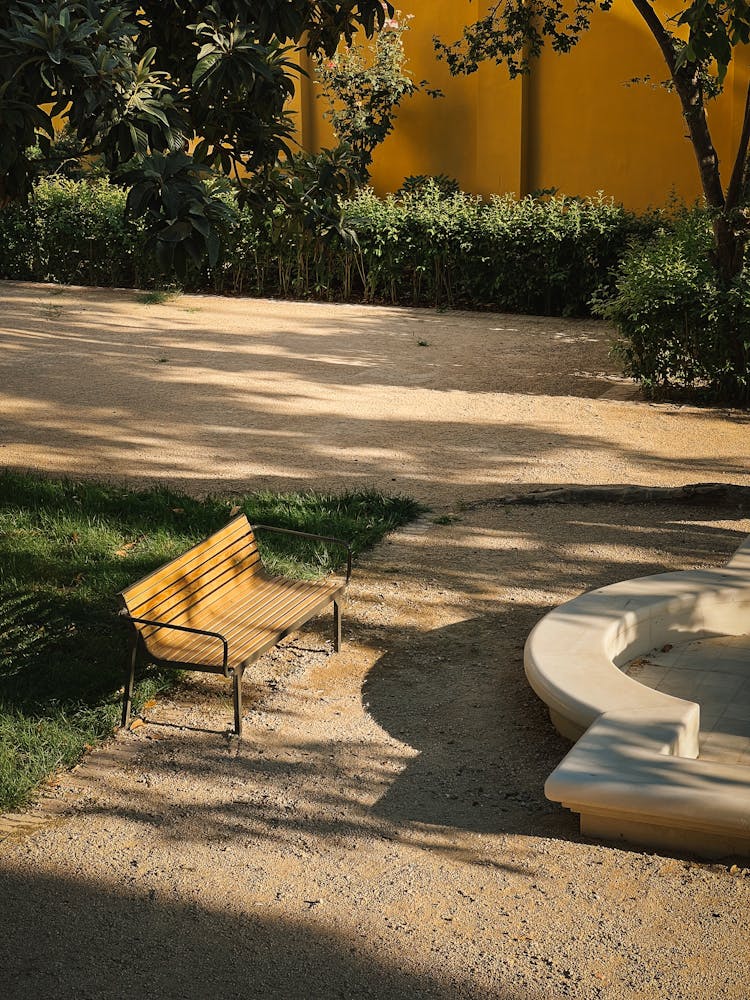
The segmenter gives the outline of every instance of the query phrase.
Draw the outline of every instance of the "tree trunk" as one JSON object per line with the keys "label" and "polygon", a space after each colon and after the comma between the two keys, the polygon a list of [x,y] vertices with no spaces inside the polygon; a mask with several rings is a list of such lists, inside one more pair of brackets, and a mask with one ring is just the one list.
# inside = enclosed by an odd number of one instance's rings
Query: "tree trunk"
{"label": "tree trunk", "polygon": [[727,293],[743,267],[745,249],[750,237],[750,221],[740,209],[740,201],[747,195],[748,173],[748,149],[750,145],[750,87],[747,96],[742,131],[726,196],[721,181],[718,156],[712,140],[705,110],[705,99],[698,66],[688,62],[679,66],[675,39],[662,23],[650,0],[632,0],[633,5],[643,19],[660,48],[678,95],[696,159],[704,196],[712,218],[714,241],[712,260],[722,300],[721,333],[725,340],[727,359],[732,367],[722,378],[724,390],[730,398],[747,403],[750,398],[750,352],[746,351],[747,322],[737,314]]}
{"label": "tree trunk", "polygon": [[742,269],[745,245],[747,241],[747,234],[745,226],[738,231],[729,211],[724,210],[714,217],[712,225],[715,243],[714,257],[716,269],[722,284],[727,288]]}
{"label": "tree trunk", "polygon": [[662,23],[648,0],[633,0],[633,4],[641,15],[659,46],[672,78],[681,106],[696,160],[704,196],[713,217],[714,247],[714,265],[721,282],[726,288],[742,268],[744,249],[748,236],[748,223],[734,217],[742,179],[744,175],[750,129],[750,89],[746,106],[743,130],[727,198],[721,182],[719,159],[713,143],[706,115],[704,94],[697,65],[688,63],[678,67],[673,39]]}

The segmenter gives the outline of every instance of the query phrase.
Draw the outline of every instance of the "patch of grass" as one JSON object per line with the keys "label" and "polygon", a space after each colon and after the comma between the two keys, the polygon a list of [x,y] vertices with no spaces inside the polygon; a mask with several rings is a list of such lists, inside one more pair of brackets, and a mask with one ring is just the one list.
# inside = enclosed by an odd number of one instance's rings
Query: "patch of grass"
{"label": "patch of grass", "polygon": [[181,294],[178,291],[165,289],[157,289],[142,293],[137,296],[137,300],[140,304],[149,305],[157,305],[166,304],[175,300]]}
{"label": "patch of grass", "polygon": [[450,525],[457,522],[461,520],[459,516],[448,514],[443,514],[445,515],[440,515],[432,519],[433,523],[437,525]]}
{"label": "patch of grass", "polygon": [[[0,651],[0,811],[27,805],[41,782],[58,768],[73,765],[87,748],[109,735],[116,723],[128,655],[127,628],[118,616],[118,591],[227,523],[231,513],[245,512],[252,521],[348,539],[358,553],[372,546],[386,534],[416,516],[420,506],[405,497],[387,497],[374,492],[255,494],[237,498],[212,497],[202,501],[161,488],[136,492],[109,485],[48,478],[36,475],[0,472],[0,627],[4,636]],[[269,534],[258,539],[270,571],[311,579],[339,566],[344,554],[336,547]],[[139,684],[136,697],[139,704],[172,683],[175,675],[152,672]]]}

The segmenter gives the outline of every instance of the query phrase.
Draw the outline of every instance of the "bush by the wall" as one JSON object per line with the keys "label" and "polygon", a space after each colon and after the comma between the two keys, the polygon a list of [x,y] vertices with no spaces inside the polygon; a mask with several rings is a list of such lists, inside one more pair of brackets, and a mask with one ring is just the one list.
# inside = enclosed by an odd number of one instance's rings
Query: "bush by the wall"
{"label": "bush by the wall", "polygon": [[[283,215],[260,226],[248,212],[237,212],[225,242],[222,258],[214,269],[191,275],[188,288],[239,294],[304,297],[414,305],[433,305],[555,315],[586,315],[593,292],[612,284],[614,272],[631,238],[653,231],[653,220],[637,218],[607,198],[571,199],[556,196],[543,200],[496,197],[487,202],[460,192],[447,197],[438,184],[427,183],[414,192],[381,198],[365,188],[345,205],[345,225],[357,234],[358,247],[334,238],[300,241],[293,231],[284,238]],[[0,211],[0,277],[71,283],[150,287],[160,279],[149,256],[144,254],[141,232],[123,219],[125,192],[100,180],[92,183],[44,179],[27,207],[10,206]]]}
{"label": "bush by the wall", "polygon": [[399,198],[380,199],[367,190],[348,205],[361,245],[365,297],[375,300],[442,305],[550,315],[585,315],[594,290],[608,283],[631,237],[651,226],[602,196],[586,200],[555,197],[540,202],[531,198],[493,197],[489,202],[461,193],[446,197],[436,184]]}
{"label": "bush by the wall", "polygon": [[371,189],[363,189],[345,205],[345,224],[357,234],[357,249],[334,240],[303,253],[295,242],[268,241],[242,216],[222,262],[211,277],[215,290],[264,295],[288,295],[397,304],[482,309],[552,315],[588,315],[590,298],[598,290],[612,287],[615,271],[631,239],[654,232],[653,217],[638,218],[607,198],[573,199],[555,197],[542,201],[497,196],[488,202],[464,193],[446,194],[439,184],[429,182],[414,191],[380,199]]}
{"label": "bush by the wall", "polygon": [[126,192],[102,179],[87,182],[64,179],[44,178],[38,182],[33,197],[27,205],[10,204],[0,212],[0,276],[11,279],[50,281],[73,284],[116,286],[124,287],[148,283],[153,264],[149,255],[144,255],[140,230],[124,220]]}
{"label": "bush by the wall", "polygon": [[670,227],[659,230],[652,239],[633,247],[626,253],[619,270],[613,295],[599,298],[594,305],[595,313],[614,322],[620,332],[616,350],[624,360],[627,373],[635,378],[652,394],[671,394],[676,390],[687,390],[708,399],[747,403],[750,399],[750,349],[737,350],[738,343],[750,345],[750,273],[746,268],[727,289],[721,287],[711,261],[712,242],[709,217],[705,211],[695,210],[681,213]]}

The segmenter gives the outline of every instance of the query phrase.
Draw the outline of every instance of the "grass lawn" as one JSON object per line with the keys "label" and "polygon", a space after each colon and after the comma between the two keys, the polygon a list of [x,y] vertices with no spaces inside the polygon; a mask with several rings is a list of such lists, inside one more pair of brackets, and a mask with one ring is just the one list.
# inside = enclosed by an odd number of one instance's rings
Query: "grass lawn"
{"label": "grass lawn", "polygon": [[[27,805],[41,782],[58,768],[74,764],[86,749],[111,734],[116,723],[128,657],[127,628],[118,617],[118,591],[225,524],[232,513],[246,512],[251,521],[339,537],[351,541],[356,552],[361,552],[419,513],[418,503],[402,497],[386,497],[375,492],[255,494],[239,497],[198,500],[163,489],[136,492],[103,484],[52,479],[31,474],[0,472],[0,811]],[[261,541],[264,559],[271,571],[310,579],[335,568],[342,555],[338,548],[266,534]],[[136,705],[173,682],[175,676],[153,672],[137,686]]]}

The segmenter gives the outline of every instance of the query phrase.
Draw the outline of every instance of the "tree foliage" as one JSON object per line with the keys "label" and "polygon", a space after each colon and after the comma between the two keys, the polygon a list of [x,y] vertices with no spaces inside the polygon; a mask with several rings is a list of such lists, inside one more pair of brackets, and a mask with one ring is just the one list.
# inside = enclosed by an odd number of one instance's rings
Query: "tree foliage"
{"label": "tree foliage", "polygon": [[589,29],[592,15],[597,8],[609,10],[613,0],[576,0],[572,5],[556,0],[503,0],[490,6],[487,15],[464,28],[462,40],[447,45],[436,37],[435,42],[439,57],[444,57],[453,75],[475,73],[481,62],[490,59],[506,65],[512,77],[528,72],[532,61],[538,57],[547,42],[556,52],[568,52],[577,42],[582,34]]}
{"label": "tree foliage", "polygon": [[32,149],[38,143],[44,156],[54,138],[54,119],[62,114],[85,151],[100,155],[111,174],[133,188],[129,209],[149,219],[161,255],[167,258],[216,254],[215,224],[223,209],[204,181],[213,173],[232,174],[237,178],[271,168],[288,149],[293,126],[286,105],[294,89],[294,50],[333,53],[342,38],[349,42],[358,29],[371,34],[393,9],[379,0],[121,0],[115,3],[100,0],[13,0],[0,6],[0,202],[27,196],[34,178]]}

